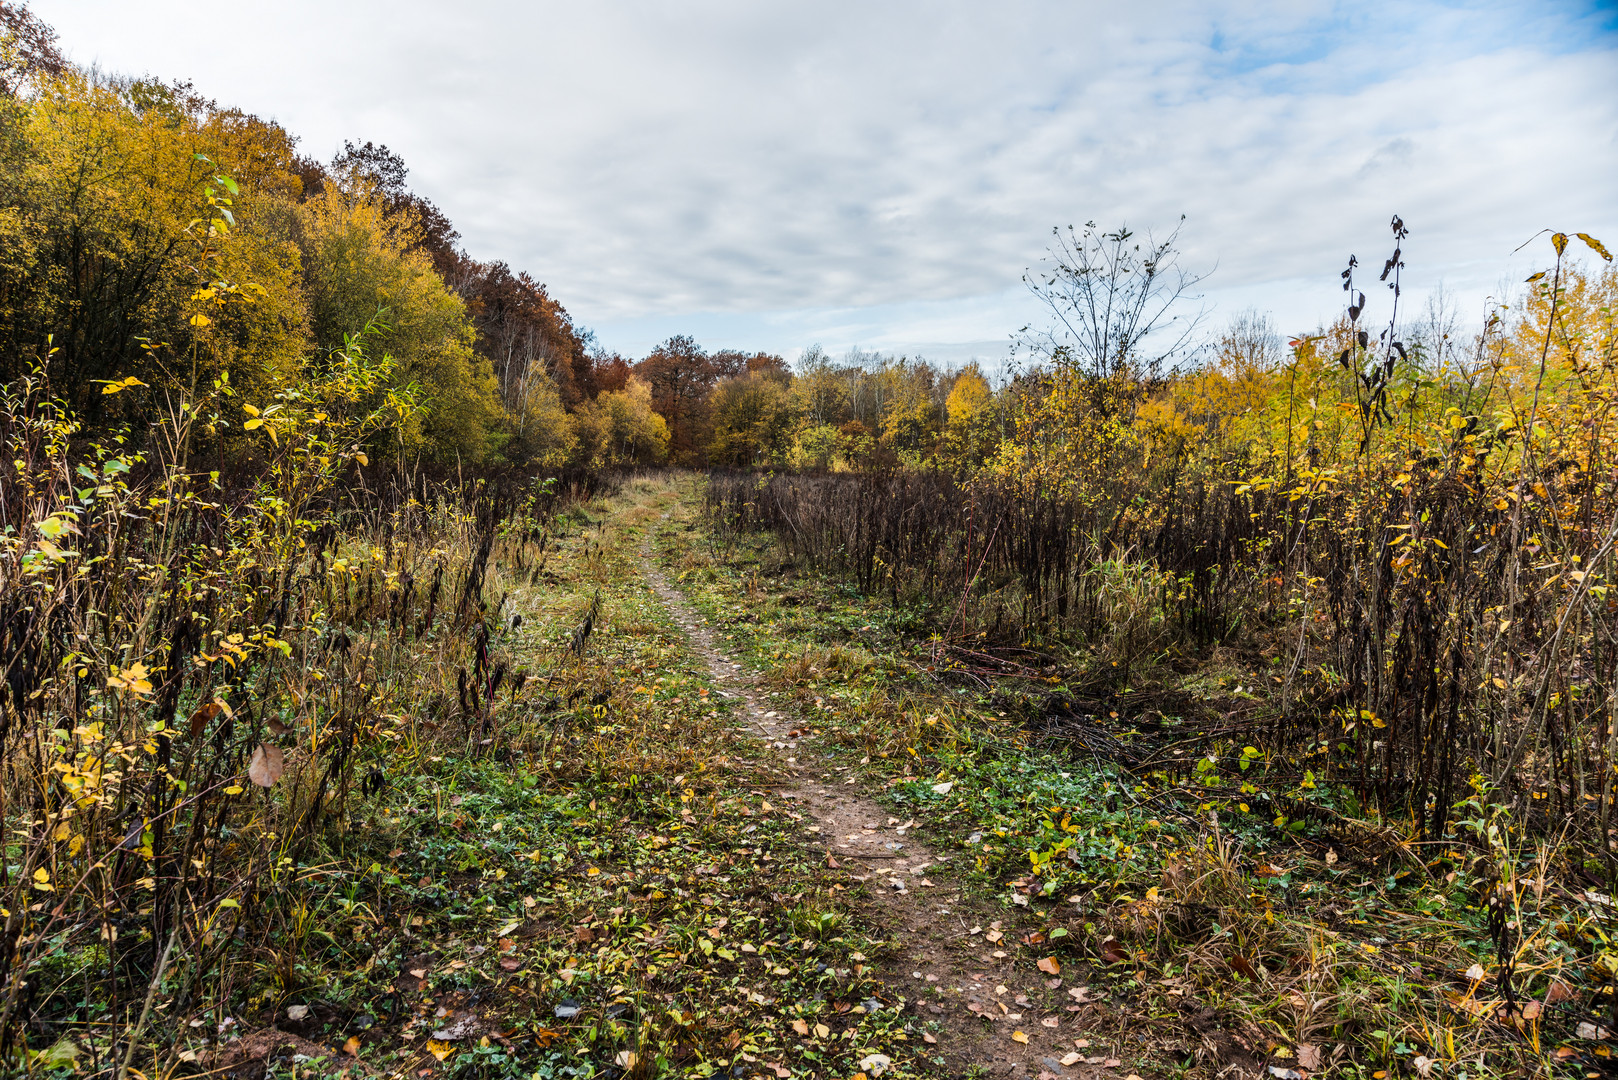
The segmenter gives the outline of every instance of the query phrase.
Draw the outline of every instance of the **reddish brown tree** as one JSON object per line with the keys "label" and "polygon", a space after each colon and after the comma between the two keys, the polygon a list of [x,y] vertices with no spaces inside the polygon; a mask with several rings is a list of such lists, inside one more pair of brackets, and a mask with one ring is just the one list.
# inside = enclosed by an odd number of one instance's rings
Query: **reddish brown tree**
{"label": "reddish brown tree", "polygon": [[708,399],[726,361],[715,362],[689,335],[675,335],[657,347],[633,369],[651,388],[653,406],[669,425],[671,459],[683,462],[695,462],[701,458],[709,432],[710,414]]}
{"label": "reddish brown tree", "polygon": [[0,35],[8,44],[0,53],[0,93],[14,97],[26,83],[39,76],[54,77],[64,73],[68,65],[57,45],[57,32],[28,10],[26,5],[0,0]]}

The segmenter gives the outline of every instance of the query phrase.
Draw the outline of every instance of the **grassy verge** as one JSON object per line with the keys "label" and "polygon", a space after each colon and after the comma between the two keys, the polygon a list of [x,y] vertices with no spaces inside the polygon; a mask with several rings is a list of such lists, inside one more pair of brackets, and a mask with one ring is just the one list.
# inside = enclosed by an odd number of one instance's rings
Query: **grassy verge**
{"label": "grassy verge", "polygon": [[897,608],[794,565],[768,536],[708,530],[693,497],[662,535],[665,557],[700,607],[768,677],[780,701],[802,711],[849,768],[883,789],[898,815],[924,814],[969,862],[973,884],[1074,959],[1094,965],[1094,985],[1119,1004],[1140,1037],[1154,1043],[1165,1075],[1214,1075],[1232,1061],[1288,1073],[1371,1077],[1581,1075],[1610,1061],[1611,901],[1590,889],[1552,844],[1525,842],[1477,783],[1442,843],[1413,846],[1401,821],[1379,819],[1345,792],[1317,783],[1306,762],[1277,760],[1231,733],[1222,716],[1268,710],[1262,657],[1135,673],[1134,686],[1075,696],[1068,688],[1093,684],[1082,647],[1063,660],[984,678],[930,637],[928,613]]}
{"label": "grassy verge", "polygon": [[[236,1034],[271,1024],[340,1052],[326,1068],[353,1063],[392,1074],[480,1077],[849,1076],[876,1061],[897,1077],[926,1069],[924,1028],[871,971],[889,945],[869,935],[843,886],[827,876],[791,814],[770,797],[776,779],[636,571],[645,529],[676,499],[664,481],[634,480],[617,495],[576,506],[552,527],[543,557],[532,542],[509,536],[494,550],[485,595],[505,597],[504,619],[489,648],[510,672],[478,732],[429,731],[374,798],[319,853],[284,870],[301,882],[300,939],[275,944],[292,959],[230,1008],[188,1015],[179,1054],[206,1065],[230,1060]],[[573,633],[594,604],[595,617],[581,656],[571,649]]]}

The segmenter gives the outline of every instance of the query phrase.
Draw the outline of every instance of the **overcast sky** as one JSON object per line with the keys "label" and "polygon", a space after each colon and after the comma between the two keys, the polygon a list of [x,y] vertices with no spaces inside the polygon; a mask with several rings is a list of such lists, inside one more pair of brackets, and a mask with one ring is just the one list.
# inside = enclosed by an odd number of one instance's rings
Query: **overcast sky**
{"label": "overcast sky", "polygon": [[1112,2],[547,3],[528,0],[304,0],[206,5],[178,0],[32,0],[74,60],[124,73],[190,79],[207,95],[282,122],[310,155],[328,159],[348,139],[386,142],[411,166],[411,184],[450,214],[474,257],[503,259],[539,278],[606,347],[637,355],[671,333],[690,333],[705,345],[795,353],[809,344],[914,352],[947,362],[1004,357],[1009,336],[1034,315],[1020,277],[1042,257],[1052,225],[1094,221],[1164,231],[1185,214],[1184,264],[1213,272],[1203,287],[1215,324],[1249,305],[1273,313],[1282,331],[1305,330],[1337,311],[1337,275],[1349,253],[1381,263],[1393,212],[1405,217],[1411,300],[1442,281],[1469,316],[1550,249],[1543,239],[1515,257],[1511,251],[1542,227],[1584,231],[1618,245],[1618,15],[1609,3]]}

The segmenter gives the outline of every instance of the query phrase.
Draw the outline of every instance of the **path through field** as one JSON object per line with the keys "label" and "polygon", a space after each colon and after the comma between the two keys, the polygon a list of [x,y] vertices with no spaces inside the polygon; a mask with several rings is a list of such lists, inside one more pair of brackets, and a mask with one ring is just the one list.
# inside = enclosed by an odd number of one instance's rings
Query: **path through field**
{"label": "path through field", "polygon": [[975,1067],[999,1076],[1129,1076],[1122,1060],[1084,1034],[1073,1014],[1086,1011],[1083,983],[1038,971],[1032,954],[1001,926],[1011,921],[1006,913],[968,898],[953,877],[952,857],[936,851],[926,843],[927,822],[910,819],[902,821],[866,794],[849,768],[830,765],[816,748],[817,734],[761,696],[758,677],[730,655],[715,632],[657,566],[648,535],[641,562],[646,580],[723,692],[739,700],[741,715],[780,760],[788,780],[777,794],[800,809],[823,848],[827,865],[847,870],[852,883],[866,886],[871,917],[904,946],[888,978],[896,990],[907,995],[922,1018],[936,1018],[943,1026],[936,1043],[952,1074],[964,1074]]}

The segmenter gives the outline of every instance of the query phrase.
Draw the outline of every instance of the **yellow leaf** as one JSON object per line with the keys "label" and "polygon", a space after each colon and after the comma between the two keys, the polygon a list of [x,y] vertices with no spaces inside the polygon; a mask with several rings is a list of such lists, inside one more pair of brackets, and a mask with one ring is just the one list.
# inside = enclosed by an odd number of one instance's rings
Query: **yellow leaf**
{"label": "yellow leaf", "polygon": [[356,452],[354,456],[356,461],[363,467],[368,465],[368,457],[362,452]]}
{"label": "yellow leaf", "polygon": [[107,685],[112,688],[128,690],[138,694],[150,694],[153,689],[152,683],[147,679],[148,670],[143,663],[135,663],[129,667],[121,670],[115,668],[113,674],[108,677]]}
{"label": "yellow leaf", "polygon": [[189,320],[190,324],[195,327],[204,327],[211,324],[211,320],[205,315],[199,313],[192,316]]}
{"label": "yellow leaf", "polygon": [[360,1039],[356,1036],[351,1036],[345,1043],[343,1047],[343,1052],[351,1056],[357,1056],[360,1048]]}
{"label": "yellow leaf", "polygon": [[260,415],[260,411],[253,405],[244,403],[242,407],[244,412],[253,417],[256,417]]}
{"label": "yellow leaf", "polygon": [[263,425],[263,419],[254,418],[247,421],[244,425],[244,430],[253,430]]}
{"label": "yellow leaf", "polygon": [[1613,257],[1601,242],[1592,237],[1588,234],[1581,232],[1576,234],[1587,246],[1596,252],[1606,261],[1611,262]]}
{"label": "yellow leaf", "polygon": [[1020,1030],[1015,1030],[1010,1037],[1017,1043],[1026,1044],[1030,1041],[1028,1035]]}
{"label": "yellow leaf", "polygon": [[816,1037],[824,1039],[830,1035],[830,1028],[823,1024],[816,1024],[813,1029]]}
{"label": "yellow leaf", "polygon": [[426,1044],[426,1048],[438,1061],[442,1062],[453,1052],[453,1048],[449,1043],[430,1039]]}

